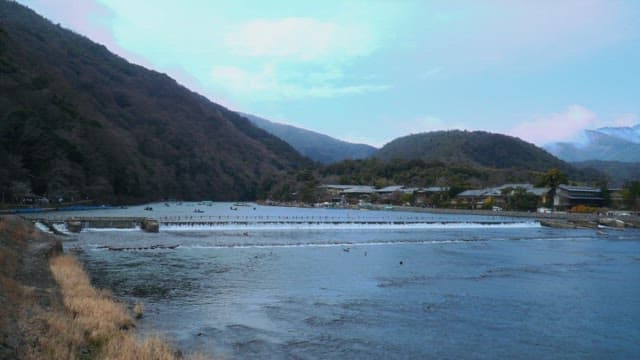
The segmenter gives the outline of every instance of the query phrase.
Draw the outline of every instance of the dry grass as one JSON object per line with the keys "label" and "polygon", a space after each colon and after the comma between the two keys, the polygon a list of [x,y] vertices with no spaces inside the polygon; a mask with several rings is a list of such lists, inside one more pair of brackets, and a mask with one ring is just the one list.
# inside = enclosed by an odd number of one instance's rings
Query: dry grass
{"label": "dry grass", "polygon": [[88,277],[75,257],[68,255],[64,255],[53,258],[50,263],[53,276],[60,286],[65,307],[73,316],[75,322],[88,331],[89,340],[100,342],[116,335],[119,331],[128,329],[133,326],[133,320],[123,305],[115,302],[108,293],[101,292],[92,287]]}
{"label": "dry grass", "polygon": [[[142,341],[136,341],[132,330],[134,322],[125,305],[117,302],[109,291],[96,289],[91,286],[89,279],[78,260],[69,254],[48,259],[57,250],[48,238],[29,223],[18,218],[0,216],[0,359],[109,359],[182,359],[182,355],[174,353],[169,344],[156,336]],[[132,315],[141,316],[144,310],[142,304],[136,304]]]}
{"label": "dry grass", "polygon": [[141,342],[136,341],[132,336],[126,335],[116,337],[104,347],[101,354],[105,359],[116,360],[127,360],[131,359],[148,360],[174,360],[176,357],[170,346],[164,340],[159,337],[155,336],[148,338]]}
{"label": "dry grass", "polygon": [[[76,258],[70,255],[63,255],[52,259],[50,263],[52,272],[61,289],[67,314],[50,314],[45,317],[50,334],[59,334],[57,338],[41,344],[44,351],[40,355],[46,354],[47,358],[58,359],[74,359],[82,349],[89,345],[95,354],[92,358],[115,360],[139,359],[144,360],[171,360],[183,358],[174,352],[167,342],[156,336],[137,342],[130,328],[134,327],[132,316],[128,314],[124,305],[114,301],[109,291],[98,291],[91,286],[89,279]],[[134,311],[135,316],[141,316],[143,309],[142,304],[136,304]],[[201,355],[193,359],[205,359]]]}

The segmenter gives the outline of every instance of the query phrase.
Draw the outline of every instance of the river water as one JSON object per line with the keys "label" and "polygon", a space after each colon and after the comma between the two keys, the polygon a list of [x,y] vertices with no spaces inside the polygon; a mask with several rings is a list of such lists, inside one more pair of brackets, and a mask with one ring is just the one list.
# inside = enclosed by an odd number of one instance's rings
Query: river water
{"label": "river water", "polygon": [[[374,211],[323,210],[234,205],[228,203],[174,204],[153,204],[154,212],[144,212],[142,207],[98,211],[95,216],[151,215],[165,219],[216,220],[205,224],[163,226],[157,235],[134,230],[86,229],[65,247],[77,250],[96,286],[110,288],[116,296],[129,303],[142,302],[147,310],[138,327],[140,334],[161,333],[186,353],[196,351],[220,358],[384,359],[393,358],[640,358],[640,233],[636,230],[569,230],[542,228],[532,220]],[[174,249],[150,248],[155,245],[178,247]],[[125,250],[107,250],[104,246]]]}

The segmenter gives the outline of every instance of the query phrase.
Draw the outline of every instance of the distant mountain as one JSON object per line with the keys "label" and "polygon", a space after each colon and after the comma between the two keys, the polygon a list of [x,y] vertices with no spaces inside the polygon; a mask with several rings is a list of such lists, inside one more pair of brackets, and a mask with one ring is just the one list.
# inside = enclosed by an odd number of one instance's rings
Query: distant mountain
{"label": "distant mountain", "polygon": [[255,125],[280,138],[292,146],[303,155],[321,163],[327,164],[347,159],[359,159],[366,158],[373,154],[377,149],[369,145],[351,143],[336,139],[329,136],[312,131],[292,126],[274,122],[249,114],[240,114],[247,118]]}
{"label": "distant mountain", "polygon": [[0,0],[0,165],[0,189],[4,197],[17,198],[29,193],[78,199],[90,198],[105,201],[137,201],[170,197],[185,199],[206,199],[229,200],[254,198],[260,181],[282,170],[297,168],[311,163],[285,142],[252,124],[241,116],[190,91],[165,75],[130,63],[84,37],[55,25],[23,6],[11,1]]}
{"label": "distant mountain", "polygon": [[640,162],[640,124],[633,127],[610,127],[593,130],[586,130],[585,134],[587,141],[584,143],[562,142],[549,144],[544,147],[549,152],[566,161],[574,162],[594,160],[609,161],[632,162]]}
{"label": "distant mountain", "polygon": [[555,167],[567,172],[572,170],[570,165],[539,148],[518,138],[505,135],[478,131],[471,132],[467,131],[455,130],[451,131],[438,131],[411,135],[395,139],[383,147],[372,156],[382,160],[405,159],[419,159],[425,161],[443,161],[454,164],[463,164],[479,166],[497,169],[522,169],[544,171]]}
{"label": "distant mountain", "polygon": [[628,162],[606,161],[596,160],[589,160],[591,161],[576,162],[570,163],[574,166],[581,169],[592,169],[597,170],[605,174],[610,188],[617,187],[622,187],[626,182],[633,181],[640,181],[640,162],[636,162],[632,163]]}
{"label": "distant mountain", "polygon": [[634,143],[640,144],[640,123],[632,127],[605,127],[597,129],[599,132],[615,137]]}

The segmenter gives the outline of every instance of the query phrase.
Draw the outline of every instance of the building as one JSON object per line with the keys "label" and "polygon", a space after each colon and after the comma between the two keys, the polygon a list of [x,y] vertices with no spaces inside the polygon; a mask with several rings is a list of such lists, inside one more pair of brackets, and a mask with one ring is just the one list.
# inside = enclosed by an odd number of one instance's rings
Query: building
{"label": "building", "polygon": [[510,183],[491,188],[467,190],[462,192],[457,195],[453,202],[454,205],[468,207],[475,209],[481,208],[490,203],[495,206],[504,207],[508,205],[510,199],[520,191],[524,191],[525,194],[537,197],[539,203],[545,203],[549,194],[550,188],[535,188],[532,184],[524,183]]}
{"label": "building", "polygon": [[581,186],[573,186],[562,184],[557,187],[553,201],[554,208],[559,209],[569,209],[578,205],[583,205],[596,207],[600,207],[604,205],[604,199],[601,190],[597,188]]}

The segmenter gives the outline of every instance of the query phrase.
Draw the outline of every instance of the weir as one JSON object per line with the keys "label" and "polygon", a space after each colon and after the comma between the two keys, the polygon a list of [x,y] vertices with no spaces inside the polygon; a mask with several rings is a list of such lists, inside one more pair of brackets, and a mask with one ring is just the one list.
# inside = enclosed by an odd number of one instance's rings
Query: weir
{"label": "weir", "polygon": [[[59,233],[55,226],[57,224],[65,224],[67,231],[75,233],[87,228],[100,229],[139,229],[143,231],[156,233],[163,227],[173,228],[188,227],[220,227],[237,225],[242,226],[269,226],[290,225],[294,226],[345,225],[367,226],[384,225],[398,226],[407,225],[443,225],[460,223],[458,221],[426,220],[424,218],[388,219],[345,218],[303,216],[292,217],[288,216],[279,217],[235,216],[186,216],[160,217],[156,218],[140,217],[69,217],[54,216],[56,217],[28,217],[32,222],[43,224],[54,232]],[[476,225],[489,225],[512,224],[512,221],[493,220],[473,221]]]}
{"label": "weir", "polygon": [[[501,213],[502,216],[511,217],[511,220],[499,219],[492,220],[484,219],[462,221],[454,220],[428,219],[423,216],[388,217],[352,216],[343,217],[325,216],[260,216],[204,215],[162,216],[153,218],[147,217],[89,217],[65,216],[60,214],[23,216],[34,222],[39,222],[56,232],[55,225],[64,223],[68,232],[79,232],[86,228],[101,229],[138,229],[148,232],[156,233],[163,227],[169,228],[173,230],[181,228],[194,227],[204,228],[208,227],[247,226],[263,226],[267,227],[288,226],[354,225],[359,226],[392,226],[451,225],[469,222],[476,225],[507,225],[517,223],[516,216],[510,213]],[[629,218],[622,220],[594,215],[562,214],[554,214],[550,217],[546,214],[526,213],[520,213],[521,219],[527,215],[528,221],[538,223],[542,226],[568,228],[597,228],[601,226],[621,228],[628,227],[638,227],[638,223]],[[490,215],[497,216],[496,212]]]}
{"label": "weir", "polygon": [[158,232],[159,223],[154,219],[143,217],[58,217],[29,217],[29,220],[35,223],[39,222],[56,232],[55,224],[65,224],[69,232],[79,232],[85,228],[108,229],[132,229],[139,228],[144,231],[151,232]]}

